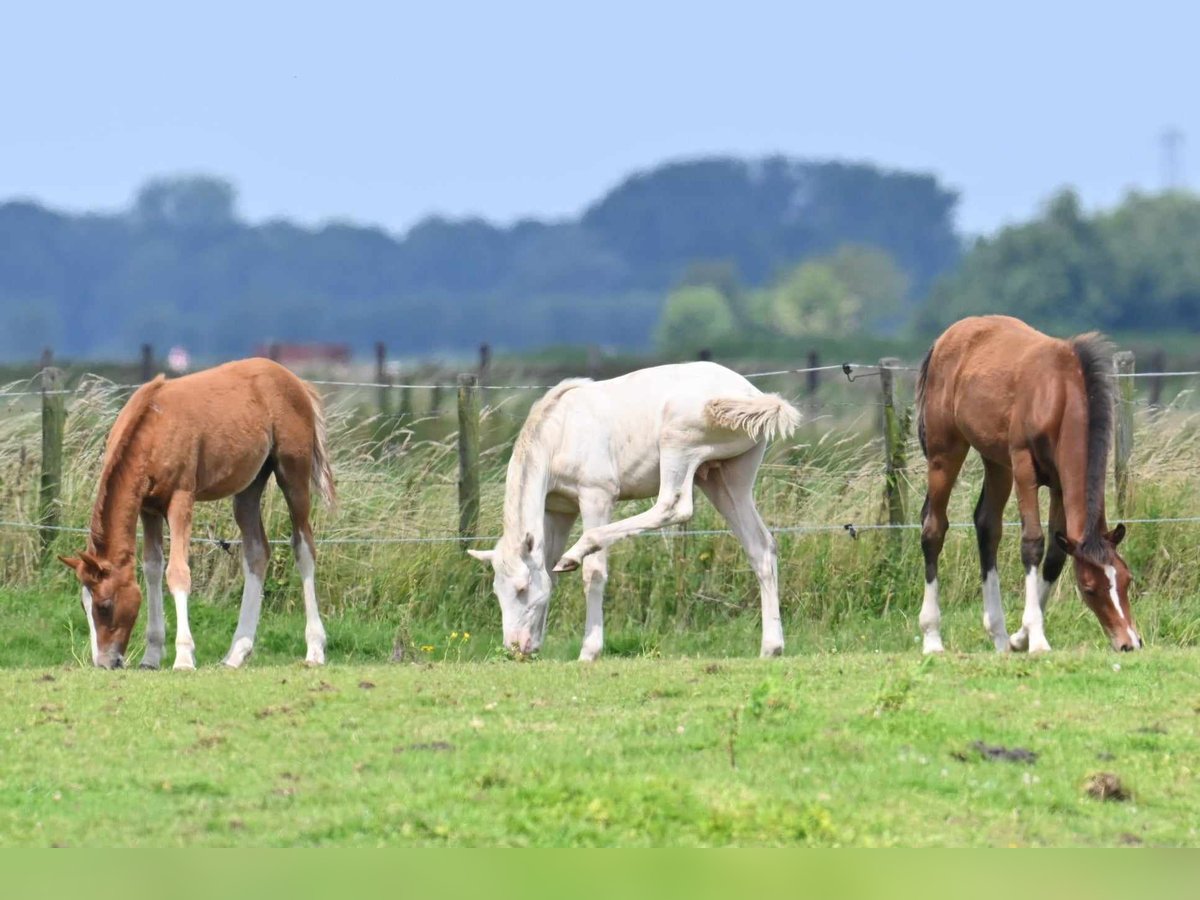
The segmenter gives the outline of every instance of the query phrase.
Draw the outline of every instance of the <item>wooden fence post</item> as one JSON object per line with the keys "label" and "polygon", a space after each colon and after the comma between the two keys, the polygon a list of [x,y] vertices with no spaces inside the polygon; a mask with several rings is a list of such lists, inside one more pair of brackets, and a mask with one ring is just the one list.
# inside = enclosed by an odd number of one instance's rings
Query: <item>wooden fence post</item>
{"label": "wooden fence post", "polygon": [[152,345],[144,342],[141,346],[140,371],[142,383],[149,382],[154,376],[154,358]]}
{"label": "wooden fence post", "polygon": [[389,409],[389,379],[387,371],[387,356],[386,345],[382,342],[376,342],[375,347],[376,368],[375,377],[376,382],[379,386],[377,399],[380,416],[387,416]]}
{"label": "wooden fence post", "polygon": [[474,536],[478,530],[480,503],[480,415],[479,380],[475,374],[459,374],[457,379],[459,432],[458,440],[459,462],[459,532],[462,537]]}
{"label": "wooden fence post", "polygon": [[819,386],[819,372],[815,370],[819,367],[819,356],[817,350],[812,350],[808,353],[807,362],[807,367],[809,370],[806,374],[806,392],[810,402],[815,403],[816,396]]}
{"label": "wooden fence post", "polygon": [[41,371],[42,401],[42,450],[39,501],[39,515],[41,552],[44,558],[52,545],[61,518],[59,501],[61,492],[63,459],[63,439],[66,413],[63,389],[64,381],[62,370],[49,366]]}
{"label": "wooden fence post", "polygon": [[[1160,405],[1164,379],[1160,377],[1149,378],[1149,404],[1152,409],[1157,409]],[[1161,372],[1166,370],[1166,361],[1165,354],[1161,349],[1154,352],[1150,360],[1150,371]]]}
{"label": "wooden fence post", "polygon": [[884,504],[886,508],[888,524],[896,525],[905,523],[903,473],[906,465],[905,454],[905,443],[909,417],[907,413],[898,412],[895,405],[894,372],[900,365],[900,360],[889,357],[880,360],[879,367],[882,401],[885,460],[885,483]]}
{"label": "wooden fence post", "polygon": [[1116,488],[1116,503],[1118,517],[1124,517],[1130,509],[1132,498],[1129,465],[1133,445],[1134,379],[1135,360],[1133,351],[1121,351],[1114,354],[1113,361],[1114,373],[1117,377],[1117,403],[1114,439],[1114,476]]}
{"label": "wooden fence post", "polygon": [[478,383],[483,384],[487,382],[489,375],[492,358],[492,349],[489,343],[485,342],[480,344],[479,351],[479,360]]}
{"label": "wooden fence post", "polygon": [[[442,400],[442,387],[439,381],[435,381],[431,389],[429,414],[435,418],[440,415]],[[436,372],[433,377],[436,379],[440,377]]]}

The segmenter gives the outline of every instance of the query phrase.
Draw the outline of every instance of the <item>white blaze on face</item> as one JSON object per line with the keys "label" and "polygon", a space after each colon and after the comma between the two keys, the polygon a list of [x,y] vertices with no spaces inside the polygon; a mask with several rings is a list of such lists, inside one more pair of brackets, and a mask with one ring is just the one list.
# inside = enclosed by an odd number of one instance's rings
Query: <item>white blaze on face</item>
{"label": "white blaze on face", "polygon": [[1125,617],[1121,608],[1117,583],[1117,577],[1115,567],[1106,565],[1104,569],[1108,582],[1109,587],[1110,599],[1113,605],[1122,621],[1125,621]]}
{"label": "white blaze on face", "polygon": [[82,603],[88,623],[91,649],[93,664],[98,666],[99,655],[97,633],[94,622],[93,611],[93,600],[90,592],[85,586],[82,590]]}

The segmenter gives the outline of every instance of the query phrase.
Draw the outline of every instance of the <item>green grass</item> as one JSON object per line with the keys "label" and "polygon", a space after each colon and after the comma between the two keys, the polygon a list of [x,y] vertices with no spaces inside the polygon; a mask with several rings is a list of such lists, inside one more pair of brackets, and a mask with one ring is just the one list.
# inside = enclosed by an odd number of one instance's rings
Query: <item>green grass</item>
{"label": "green grass", "polygon": [[[6,702],[0,715],[0,844],[6,845],[902,845],[1184,845],[1197,843],[1200,668],[1192,652],[1153,650],[1138,655],[1069,651],[1038,659],[983,653],[922,660],[915,654],[817,654],[780,660],[616,659],[589,665],[548,661],[370,666],[254,666],[236,673],[208,667],[194,673],[99,672],[78,667],[0,671]],[[1133,794],[1127,802],[1099,801],[1083,792],[1086,778],[1100,771],[1114,773]],[[1034,764],[987,760],[971,747],[974,742],[1033,751]]]}

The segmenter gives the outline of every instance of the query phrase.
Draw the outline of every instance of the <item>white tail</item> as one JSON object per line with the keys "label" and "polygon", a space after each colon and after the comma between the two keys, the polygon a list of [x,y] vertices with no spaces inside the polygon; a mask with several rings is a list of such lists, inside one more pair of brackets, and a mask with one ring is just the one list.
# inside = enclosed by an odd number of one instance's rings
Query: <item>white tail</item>
{"label": "white tail", "polygon": [[755,397],[719,397],[708,401],[704,408],[706,418],[711,424],[731,430],[743,432],[755,440],[769,441],[777,437],[789,437],[801,423],[801,413],[784,399],[775,394],[763,394]]}

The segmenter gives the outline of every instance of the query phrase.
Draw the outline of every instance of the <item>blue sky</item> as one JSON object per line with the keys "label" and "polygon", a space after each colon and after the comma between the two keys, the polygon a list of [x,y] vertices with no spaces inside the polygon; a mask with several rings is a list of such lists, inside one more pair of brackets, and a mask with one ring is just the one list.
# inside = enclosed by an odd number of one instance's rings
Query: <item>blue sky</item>
{"label": "blue sky", "polygon": [[961,191],[960,226],[975,233],[1030,215],[1057,186],[1074,184],[1090,206],[1111,204],[1130,188],[1157,189],[1164,179],[1159,137],[1168,125],[1184,132],[1183,174],[1191,182],[1200,128],[1194,41],[1200,29],[1200,6],[1143,1],[1120,10],[1093,3],[738,3],[530,3],[286,3],[8,3],[0,18],[0,198],[29,197],[66,209],[117,209],[149,175],[204,171],[234,180],[247,218],[351,219],[402,232],[425,214],[481,215],[498,222],[574,214],[629,172],[672,158],[716,154],[836,157],[933,172]]}

